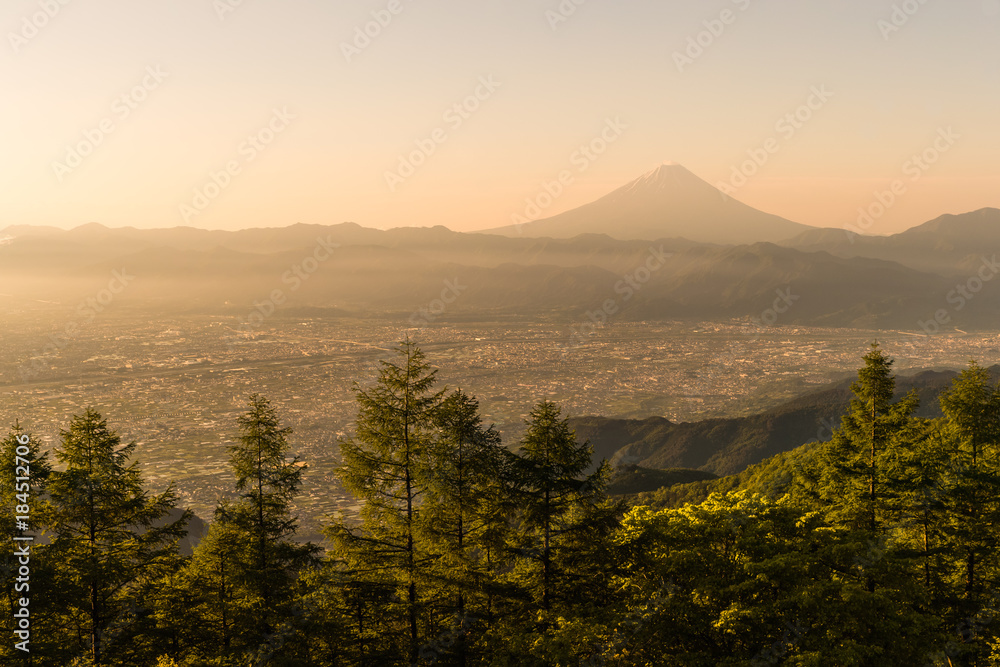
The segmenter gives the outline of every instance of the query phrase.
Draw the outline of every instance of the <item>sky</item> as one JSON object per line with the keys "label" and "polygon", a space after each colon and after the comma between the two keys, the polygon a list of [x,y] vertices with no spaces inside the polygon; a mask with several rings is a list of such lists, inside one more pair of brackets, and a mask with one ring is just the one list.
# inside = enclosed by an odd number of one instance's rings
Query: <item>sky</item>
{"label": "sky", "polygon": [[145,228],[184,225],[212,229],[352,222],[371,227],[443,225],[466,232],[555,214],[592,201],[664,162],[675,161],[749,205],[805,224],[830,227],[859,226],[873,235],[894,233],[944,214],[1000,205],[1000,0],[365,0],[361,1],[281,0],[5,0],[0,9],[0,226],[28,224],[71,228],[88,222]]}

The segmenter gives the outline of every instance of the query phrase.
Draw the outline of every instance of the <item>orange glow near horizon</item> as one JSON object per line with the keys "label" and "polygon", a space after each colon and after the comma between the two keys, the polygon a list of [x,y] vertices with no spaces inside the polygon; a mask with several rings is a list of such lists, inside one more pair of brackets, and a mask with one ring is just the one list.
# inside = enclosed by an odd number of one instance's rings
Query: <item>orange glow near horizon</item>
{"label": "orange glow near horizon", "polygon": [[[662,162],[676,161],[711,184],[729,182],[749,159],[751,174],[732,196],[755,208],[812,226],[845,227],[900,178],[905,188],[869,232],[891,234],[945,214],[1000,206],[999,128],[1000,88],[987,85],[1000,63],[1000,3],[928,3],[896,30],[885,28],[893,3],[853,0],[826,7],[780,7],[743,0],[727,0],[711,7],[697,2],[586,3],[564,17],[557,2],[403,2],[389,20],[382,0],[335,7],[319,0],[297,0],[281,5],[247,2],[220,13],[210,1],[182,0],[166,5],[124,5],[104,0],[65,5],[33,32],[28,25],[40,9],[34,0],[15,0],[0,10],[8,45],[0,80],[9,102],[0,111],[0,229],[13,225],[168,227],[178,225],[220,229],[350,221],[376,228],[441,225],[463,232],[504,226],[565,169],[573,176],[541,216],[554,215],[599,198]],[[616,118],[626,129],[591,160],[580,154]],[[933,149],[941,131],[958,137],[924,169],[907,169],[907,162]],[[722,27],[713,22],[724,9],[732,20]]]}

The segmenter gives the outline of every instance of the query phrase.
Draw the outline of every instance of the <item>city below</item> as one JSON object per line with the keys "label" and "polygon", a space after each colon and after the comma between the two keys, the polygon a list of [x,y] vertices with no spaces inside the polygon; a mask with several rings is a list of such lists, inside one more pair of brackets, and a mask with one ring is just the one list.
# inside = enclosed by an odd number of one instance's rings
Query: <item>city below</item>
{"label": "city below", "polygon": [[93,406],[126,441],[138,441],[136,457],[151,490],[175,483],[183,504],[208,521],[219,499],[234,495],[226,448],[237,436],[236,420],[251,393],[258,391],[270,399],[284,423],[293,428],[292,449],[308,466],[296,509],[303,526],[300,538],[317,540],[325,516],[356,517],[358,502],[341,488],[333,472],[339,461],[338,439],[352,437],[357,408],[353,387],[373,384],[381,360],[393,358],[396,345],[407,336],[418,343],[439,373],[439,388],[460,388],[480,399],[485,421],[496,425],[508,447],[516,447],[528,412],[542,399],[556,402],[568,416],[663,417],[675,422],[754,414],[791,398],[855,375],[868,346],[876,337],[902,375],[924,369],[964,367],[970,358],[987,367],[1000,361],[1000,334],[951,332],[931,336],[911,333],[796,326],[757,327],[744,322],[612,322],[586,337],[572,334],[566,322],[462,322],[414,328],[404,321],[275,316],[251,335],[238,330],[237,317],[192,315],[161,318],[126,312],[97,318],[57,346],[51,343],[53,311],[21,311],[17,330],[0,340],[0,417],[6,425],[17,421],[51,450],[72,417]]}

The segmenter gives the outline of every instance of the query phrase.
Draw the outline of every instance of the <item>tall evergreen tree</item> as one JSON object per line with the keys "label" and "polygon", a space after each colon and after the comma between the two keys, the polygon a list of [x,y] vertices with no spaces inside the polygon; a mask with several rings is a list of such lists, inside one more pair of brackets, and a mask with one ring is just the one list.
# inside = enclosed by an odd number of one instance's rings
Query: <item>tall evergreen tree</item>
{"label": "tall evergreen tree", "polygon": [[[184,603],[184,617],[189,630],[195,630],[200,634],[189,652],[172,652],[172,657],[181,660],[186,657],[208,658],[218,656],[224,659],[236,655],[234,637],[255,626],[252,609],[245,605],[242,590],[237,584],[241,577],[252,565],[252,548],[248,536],[224,520],[216,520],[209,527],[207,534],[199,541],[187,566],[181,574],[180,589],[175,596]],[[179,610],[174,600],[167,599],[162,607],[161,615],[167,625]],[[219,518],[227,516],[226,511],[219,511]]]}
{"label": "tall evergreen tree", "polygon": [[918,577],[926,593],[930,604],[943,604],[947,593],[946,580],[950,564],[946,562],[944,547],[948,513],[948,491],[945,471],[951,463],[951,446],[942,432],[941,421],[914,418],[899,435],[899,439],[907,447],[900,457],[903,473],[898,482],[898,493],[901,503],[901,512],[898,532],[910,543],[910,553],[915,556],[919,570]]}
{"label": "tall evergreen tree", "polygon": [[293,538],[297,530],[297,519],[292,513],[292,503],[299,490],[304,466],[297,457],[289,457],[291,429],[282,426],[268,399],[256,393],[249,398],[248,411],[238,418],[239,439],[228,448],[238,497],[234,502],[222,504],[216,512],[218,525],[198,559],[208,568],[202,572],[213,579],[221,606],[218,611],[220,623],[225,627],[224,615],[227,596],[235,597],[245,623],[224,636],[224,642],[241,634],[240,641],[246,648],[256,645],[275,630],[277,617],[283,616],[291,599],[294,581],[298,571],[310,564],[319,550],[315,545],[296,543]]}
{"label": "tall evergreen tree", "polygon": [[190,513],[186,512],[177,520],[167,521],[168,514],[176,508],[176,497],[172,485],[159,495],[151,495],[146,491],[136,462],[130,462],[136,447],[135,442],[125,445],[100,414],[88,408],[83,415],[74,417],[68,429],[62,432],[62,446],[56,450],[56,458],[66,469],[52,471],[48,488],[50,502],[44,518],[55,536],[49,553],[61,560],[66,590],[67,611],[85,618],[87,652],[93,665],[114,664],[116,659],[106,655],[104,646],[113,640],[113,653],[124,655],[122,661],[129,662],[131,627],[124,627],[121,620],[127,616],[135,617],[144,604],[137,594],[141,585],[177,566],[177,540],[184,535]]}
{"label": "tall evergreen tree", "polygon": [[971,597],[983,589],[981,566],[997,564],[982,562],[989,556],[995,555],[997,549],[995,527],[1000,521],[1000,397],[996,387],[990,386],[987,370],[972,362],[940,397],[946,432],[953,449],[950,475],[952,483],[949,489],[957,516],[953,530],[954,540],[962,544],[963,590]]}
{"label": "tall evergreen tree", "polygon": [[510,453],[502,446],[499,433],[491,427],[483,429],[478,400],[459,390],[452,393],[441,404],[434,417],[439,434],[431,446],[423,477],[427,480],[426,496],[421,506],[421,523],[428,539],[433,557],[432,575],[439,583],[445,599],[439,605],[445,617],[455,619],[451,628],[458,636],[451,650],[458,665],[466,665],[469,659],[468,629],[486,619],[489,614],[489,603],[495,588],[490,554],[495,554],[507,521],[503,472]]}
{"label": "tall evergreen tree", "polygon": [[[580,443],[556,404],[543,400],[530,413],[527,431],[522,441],[516,473],[517,479],[515,500],[519,509],[513,545],[520,558],[520,578],[532,599],[540,621],[537,630],[547,632],[555,603],[570,602],[574,605],[585,605],[589,596],[601,597],[600,579],[594,575],[589,582],[580,567],[569,567],[575,560],[573,548],[595,548],[615,525],[605,503],[604,484],[608,470],[604,464],[591,474],[585,474],[591,465],[592,449],[588,443]],[[588,535],[589,539],[580,541],[580,535]],[[591,566],[598,567],[602,564],[592,562]]]}
{"label": "tall evergreen tree", "polygon": [[[940,397],[943,436],[947,444],[948,466],[942,466],[944,498],[949,516],[945,528],[949,560],[952,566],[953,609],[950,617],[954,623],[961,624],[961,619],[977,618],[985,612],[993,615],[994,592],[1000,583],[1000,548],[997,543],[996,529],[1000,522],[1000,390],[990,384],[988,372],[973,361]],[[989,649],[982,636],[963,638],[964,657],[971,662],[985,659]]]}
{"label": "tall evergreen tree", "polygon": [[[895,378],[891,369],[893,361],[884,354],[876,342],[864,358],[865,366],[859,370],[858,379],[851,387],[854,396],[839,428],[834,431],[832,440],[825,445],[822,461],[824,467],[820,493],[829,508],[829,518],[836,525],[858,531],[869,544],[877,544],[887,539],[886,529],[898,523],[900,517],[899,486],[898,481],[902,475],[900,468],[900,435],[908,424],[918,403],[916,393],[912,392],[893,404]],[[875,591],[876,579],[869,566],[866,576],[869,591]]]}
{"label": "tall evergreen tree", "polygon": [[337,553],[360,578],[374,584],[395,580],[400,588],[405,617],[406,655],[410,662],[416,662],[421,644],[419,582],[425,578],[430,556],[419,538],[418,512],[426,486],[422,472],[435,436],[434,418],[444,392],[432,391],[437,372],[426,363],[424,354],[408,339],[398,347],[398,362],[382,361],[378,380],[372,388],[356,389],[359,412],[356,424],[356,437],[341,442],[342,464],[337,473],[345,487],[363,501],[360,528],[354,529],[338,524],[329,527],[327,534],[337,545]]}

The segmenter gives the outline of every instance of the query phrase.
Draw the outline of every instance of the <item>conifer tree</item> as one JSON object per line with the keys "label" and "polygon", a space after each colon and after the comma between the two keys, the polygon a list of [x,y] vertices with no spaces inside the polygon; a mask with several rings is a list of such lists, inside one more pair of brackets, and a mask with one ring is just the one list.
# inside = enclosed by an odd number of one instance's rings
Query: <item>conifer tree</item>
{"label": "conifer tree", "polygon": [[[1000,582],[1000,549],[995,528],[1000,524],[1000,391],[989,383],[989,373],[973,361],[940,397],[943,436],[947,444],[947,466],[942,466],[943,485],[947,492],[944,497],[948,514],[945,530],[953,576],[953,607],[951,617],[953,624],[960,624],[962,619],[977,618],[986,611],[991,614],[995,599],[992,593]],[[982,637],[962,638],[964,652],[970,663],[987,655],[989,650]]]}
{"label": "conifer tree", "polygon": [[[893,361],[884,354],[876,342],[864,358],[865,366],[859,370],[858,380],[850,386],[854,396],[839,428],[835,430],[831,441],[825,445],[822,457],[823,473],[820,494],[829,509],[828,517],[836,525],[857,531],[876,550],[888,537],[887,528],[899,523],[900,515],[899,491],[901,442],[899,436],[908,424],[918,403],[916,393],[912,392],[893,404],[895,378],[891,369]],[[875,591],[876,580],[869,566],[866,576],[869,591]]]}
{"label": "conifer tree", "polygon": [[184,535],[190,512],[185,512],[177,521],[164,520],[176,507],[176,496],[171,485],[160,495],[151,495],[146,491],[136,462],[130,462],[136,447],[135,442],[125,445],[100,414],[88,408],[83,415],[75,416],[67,430],[62,431],[62,444],[55,457],[66,469],[52,471],[48,487],[50,502],[44,517],[54,536],[48,557],[60,559],[66,593],[66,612],[85,618],[86,650],[93,665],[113,664],[113,659],[106,655],[105,644],[116,654],[129,655],[134,623],[122,619],[137,617],[145,604],[138,594],[142,584],[158,577],[177,566],[177,540]]}
{"label": "conifer tree", "polygon": [[478,400],[459,390],[452,393],[441,404],[434,418],[439,433],[431,446],[423,477],[427,480],[427,492],[421,507],[421,524],[424,528],[434,560],[432,570],[445,598],[440,605],[445,617],[455,618],[450,629],[458,635],[451,650],[460,666],[467,664],[469,657],[467,630],[488,616],[490,595],[494,592],[493,565],[488,558],[491,553],[495,555],[503,526],[507,526],[504,498],[504,464],[509,454],[502,446],[499,433],[491,427],[483,429]]}
{"label": "conifer tree", "polygon": [[197,624],[202,635],[199,654],[203,656],[229,656],[233,654],[234,636],[252,626],[251,611],[242,605],[237,580],[251,565],[252,548],[247,535],[225,521],[227,504],[223,503],[217,513],[217,520],[210,525],[208,531],[195,548],[189,564],[183,573],[188,594],[192,596],[186,612],[191,622]]}
{"label": "conifer tree", "polygon": [[987,370],[972,362],[940,397],[946,432],[952,446],[952,463],[949,476],[952,480],[950,492],[957,517],[952,532],[956,541],[962,544],[961,553],[963,588],[965,593],[971,595],[982,590],[981,565],[996,565],[984,562],[996,553],[996,536],[994,531],[1000,516],[1000,470],[996,467],[1000,461],[1000,395],[995,387],[989,385]]}
{"label": "conifer tree", "polygon": [[359,407],[355,437],[341,442],[342,464],[337,473],[345,487],[363,501],[360,527],[356,529],[337,524],[330,526],[326,534],[337,544],[337,555],[362,580],[374,586],[395,580],[401,592],[406,642],[405,654],[411,663],[416,662],[421,644],[419,583],[425,577],[430,558],[426,546],[419,538],[418,514],[426,487],[423,472],[435,435],[434,420],[443,392],[433,392],[437,371],[431,370],[419,348],[407,339],[397,349],[398,361],[382,361],[378,380],[373,387],[355,390]]}
{"label": "conifer tree", "polygon": [[592,448],[588,443],[579,443],[566,418],[562,418],[560,408],[552,402],[542,401],[530,413],[527,432],[522,440],[517,475],[516,501],[520,511],[520,523],[517,527],[517,547],[520,553],[538,566],[529,586],[540,609],[548,613],[560,595],[565,595],[566,572],[557,567],[571,536],[582,529],[581,519],[588,515],[587,506],[603,499],[603,482],[608,471],[603,466],[589,476],[584,475],[591,464]]}
{"label": "conifer tree", "polygon": [[[207,553],[199,555],[210,568],[221,601],[226,599],[227,585],[246,622],[225,639],[241,634],[240,641],[247,647],[256,645],[275,630],[277,617],[287,608],[297,572],[311,563],[318,550],[314,544],[297,544],[293,539],[297,529],[297,519],[292,513],[292,503],[299,490],[304,466],[297,457],[289,457],[291,429],[282,426],[268,399],[254,393],[249,399],[247,412],[238,418],[239,438],[229,449],[231,466],[236,479],[235,488],[239,495],[234,502],[224,503],[217,509],[216,520],[220,525],[205,547]],[[231,567],[229,583],[226,582],[226,567]],[[219,608],[220,621],[225,609]]]}
{"label": "conifer tree", "polygon": [[915,555],[919,571],[917,575],[931,604],[942,604],[947,593],[946,580],[950,564],[946,562],[944,547],[949,503],[946,470],[951,464],[952,447],[943,433],[941,420],[913,418],[899,435],[900,442],[905,444],[906,451],[900,453],[903,475],[898,481],[898,493],[902,508],[898,531],[909,540],[911,553]]}

